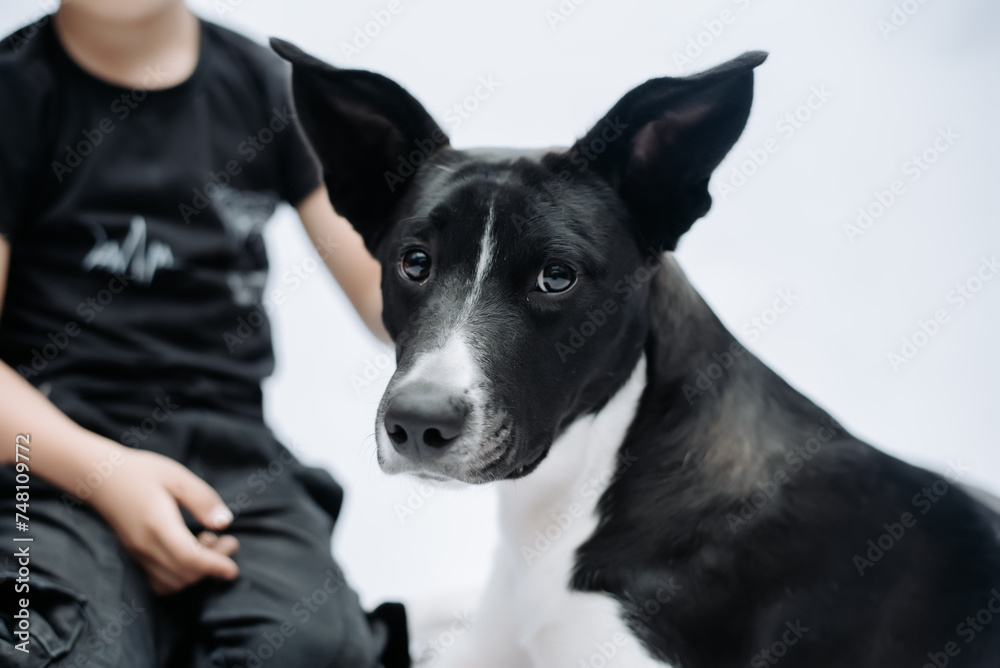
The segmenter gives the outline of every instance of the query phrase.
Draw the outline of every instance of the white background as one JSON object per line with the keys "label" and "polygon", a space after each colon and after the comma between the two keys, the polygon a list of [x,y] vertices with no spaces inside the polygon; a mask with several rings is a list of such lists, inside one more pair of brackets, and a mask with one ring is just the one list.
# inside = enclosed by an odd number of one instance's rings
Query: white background
{"label": "white background", "polygon": [[[906,460],[944,471],[953,458],[972,468],[965,480],[1000,493],[999,277],[988,283],[961,309],[947,299],[956,284],[975,276],[983,258],[1000,254],[997,111],[1000,106],[1000,5],[990,0],[909,0],[912,17],[886,39],[877,22],[893,13],[892,0],[655,2],[588,0],[553,28],[545,12],[558,10],[558,0],[476,3],[459,0],[401,0],[402,11],[349,63],[341,50],[387,1],[199,0],[191,4],[201,15],[260,40],[275,34],[339,65],[374,69],[407,86],[448,129],[455,147],[566,145],[590,126],[625,92],[648,78],[683,73],[673,58],[727,9],[734,18],[717,37],[702,33],[703,51],[684,72],[707,68],[751,48],[772,54],[757,72],[755,104],[745,134],[714,178],[715,207],[682,242],[677,257],[698,289],[735,333],[770,306],[779,289],[790,289],[799,300],[764,333],[742,341],[787,379],[862,438]],[[316,271],[294,292],[281,278],[294,265],[316,255],[287,207],[268,226],[273,285],[289,293],[273,316],[279,369],[266,386],[267,415],[274,431],[307,460],[329,468],[348,491],[334,543],[336,554],[367,605],[390,597],[412,599],[478,583],[485,577],[494,540],[495,490],[434,491],[414,513],[401,519],[398,511],[420,498],[414,481],[384,478],[374,461],[373,425],[376,403],[392,369],[383,369],[378,381],[357,391],[351,381],[392,354],[369,335],[325,270]],[[910,362],[894,371],[886,357],[940,308],[950,319]],[[867,231],[850,241],[843,228],[897,178],[907,189]],[[931,146],[939,128],[951,128],[960,138],[915,182],[902,170],[911,156]],[[720,184],[771,136],[780,148],[733,195],[721,196]],[[481,75],[502,84],[458,128],[444,122],[446,111],[472,94]],[[805,103],[815,85],[834,94],[789,138],[775,124]],[[4,34],[37,17],[44,8],[31,1],[5,0],[0,22]]]}

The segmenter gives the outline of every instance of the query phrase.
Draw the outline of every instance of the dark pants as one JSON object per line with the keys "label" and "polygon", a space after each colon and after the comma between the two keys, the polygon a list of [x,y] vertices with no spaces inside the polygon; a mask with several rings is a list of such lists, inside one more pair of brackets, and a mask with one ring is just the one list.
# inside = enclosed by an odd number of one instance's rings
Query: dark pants
{"label": "dark pants", "polygon": [[[262,421],[196,408],[185,408],[167,397],[143,407],[100,411],[58,388],[49,398],[80,425],[118,441],[132,442],[180,461],[216,489],[237,516],[229,532],[241,542],[235,558],[241,573],[234,583],[209,579],[167,598],[152,594],[145,576],[101,518],[86,505],[33,477],[30,484],[29,531],[15,531],[14,470],[0,467],[0,635],[0,666],[176,667],[376,668],[388,643],[400,666],[408,662],[398,647],[406,631],[401,609],[383,605],[374,617],[365,614],[330,553],[331,534],[342,502],[342,490],[325,471],[304,466],[279,444]],[[19,598],[29,598],[30,655],[16,650],[12,631]],[[30,545],[29,593],[13,591],[19,566],[15,550]],[[82,496],[116,471],[110,463],[96,468],[75,492]],[[34,538],[30,543],[12,541],[15,536]],[[31,449],[45,448],[45,443],[34,441]],[[185,514],[193,530],[199,527]]]}

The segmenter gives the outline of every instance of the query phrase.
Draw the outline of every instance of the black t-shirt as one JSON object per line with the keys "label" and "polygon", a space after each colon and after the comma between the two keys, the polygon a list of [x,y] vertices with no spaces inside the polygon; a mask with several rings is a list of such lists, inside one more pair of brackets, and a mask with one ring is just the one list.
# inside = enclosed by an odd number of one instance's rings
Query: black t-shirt
{"label": "black t-shirt", "polygon": [[[0,46],[0,233],[8,236],[12,249],[8,283],[0,323],[0,358],[45,392],[60,383],[96,403],[128,402],[147,403],[168,394],[174,402],[260,414],[260,381],[273,370],[273,355],[264,290],[267,262],[261,231],[280,199],[296,205],[320,184],[319,167],[292,120],[286,64],[268,50],[220,26],[201,21],[199,62],[188,81],[163,90],[129,89],[107,83],[85,71],[66,54],[49,19],[6,38]],[[163,72],[147,67],[147,85],[154,86]]]}

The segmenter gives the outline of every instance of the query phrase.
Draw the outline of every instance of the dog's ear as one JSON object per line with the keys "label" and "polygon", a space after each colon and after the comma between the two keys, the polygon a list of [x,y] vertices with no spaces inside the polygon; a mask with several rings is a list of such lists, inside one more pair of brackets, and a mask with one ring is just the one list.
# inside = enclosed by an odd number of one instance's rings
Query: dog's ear
{"label": "dog's ear", "polygon": [[448,146],[448,138],[418,101],[394,81],[372,72],[337,68],[309,55],[290,43],[272,37],[271,46],[281,56],[292,63],[292,91],[297,117],[321,162],[330,199],[337,212],[347,218],[363,237],[369,250],[374,251],[390,222],[389,216],[409,186],[409,178],[420,164],[441,148]]}
{"label": "dog's ear", "polygon": [[753,69],[767,59],[765,52],[749,52],[733,60],[710,70],[685,78],[661,78],[650,80],[627,93],[595,127],[574,145],[569,154],[570,160],[579,168],[590,167],[610,182],[625,203],[638,227],[636,231],[643,243],[671,249],[696,220],[707,213],[712,203],[707,184],[712,173],[742,133],[750,111],[753,87]]}

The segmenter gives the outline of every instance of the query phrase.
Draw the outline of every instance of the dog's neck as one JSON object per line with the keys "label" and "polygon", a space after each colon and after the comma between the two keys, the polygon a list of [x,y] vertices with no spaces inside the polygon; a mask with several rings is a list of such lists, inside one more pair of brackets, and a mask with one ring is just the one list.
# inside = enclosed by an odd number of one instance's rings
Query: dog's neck
{"label": "dog's neck", "polygon": [[649,388],[640,411],[648,425],[648,439],[659,441],[658,456],[672,461],[679,489],[693,490],[705,484],[719,493],[740,496],[752,490],[755,483],[765,478],[778,457],[813,434],[830,417],[783,381],[735,339],[688,280],[672,255],[668,253],[651,286],[649,304],[650,328],[647,343],[649,366]]}
{"label": "dog's neck", "polygon": [[696,549],[699,545],[733,538],[732,530],[726,526],[726,514],[766,482],[785,461],[785,453],[807,442],[818,430],[830,427],[829,416],[783,381],[736,341],[690,284],[672,257],[668,255],[649,288],[649,322],[645,353],[647,368],[646,387],[620,451],[628,454],[630,466],[619,466],[598,507],[601,521],[593,535],[579,548],[572,586],[582,590],[615,590],[638,569],[659,567]]}
{"label": "dog's neck", "polygon": [[[677,508],[697,508],[720,497],[737,498],[752,491],[756,482],[766,479],[777,458],[823,426],[824,413],[790,387],[738,343],[686,278],[670,253],[650,284],[649,305],[650,323],[645,351],[627,378],[600,410],[576,418],[559,436],[539,468],[522,480],[504,483],[502,505],[507,520],[566,508],[581,496],[599,494],[619,476],[631,477],[654,464],[659,474],[655,490]],[[591,484],[597,475],[605,477],[601,484]]]}
{"label": "dog's neck", "polygon": [[651,376],[662,382],[669,382],[685,377],[699,366],[712,359],[712,352],[726,352],[735,339],[692,285],[674,257],[673,253],[665,253],[660,266],[651,281],[648,307],[650,327],[647,349],[654,358],[651,362]]}

